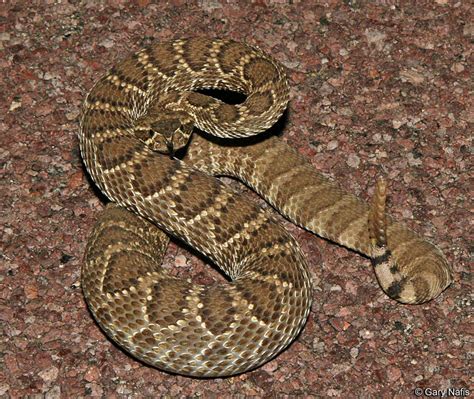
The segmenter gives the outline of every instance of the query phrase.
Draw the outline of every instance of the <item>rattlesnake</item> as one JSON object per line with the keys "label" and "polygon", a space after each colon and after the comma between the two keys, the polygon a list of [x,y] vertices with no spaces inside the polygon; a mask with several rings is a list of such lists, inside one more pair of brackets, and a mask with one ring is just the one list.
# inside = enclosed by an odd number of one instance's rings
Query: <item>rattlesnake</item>
{"label": "rattlesnake", "polygon": [[[288,83],[282,66],[259,49],[229,40],[190,39],[158,44],[142,50],[119,63],[91,89],[85,101],[79,138],[82,156],[88,171],[95,183],[115,205],[109,205],[101,216],[88,243],[82,275],[82,284],[87,302],[97,322],[114,341],[143,361],[161,369],[185,375],[208,377],[233,375],[259,366],[285,348],[302,329],[310,309],[312,286],[306,263],[297,243],[267,211],[235,192],[212,175],[229,175],[243,180],[291,221],[317,234],[371,257],[380,286],[393,298],[403,303],[422,303],[435,297],[451,283],[451,269],[439,249],[384,214],[385,188],[383,180],[378,184],[372,207],[343,191],[316,171],[296,152],[275,136],[238,146],[225,144],[201,134],[189,139],[194,126],[217,137],[247,137],[268,129],[283,113],[289,98]],[[188,243],[220,267],[230,279],[229,283],[204,286],[170,276],[159,265],[169,239],[160,229]],[[224,89],[246,94],[246,99],[241,104],[231,105],[197,92],[201,89]],[[183,161],[174,157],[175,151],[186,146]]]}

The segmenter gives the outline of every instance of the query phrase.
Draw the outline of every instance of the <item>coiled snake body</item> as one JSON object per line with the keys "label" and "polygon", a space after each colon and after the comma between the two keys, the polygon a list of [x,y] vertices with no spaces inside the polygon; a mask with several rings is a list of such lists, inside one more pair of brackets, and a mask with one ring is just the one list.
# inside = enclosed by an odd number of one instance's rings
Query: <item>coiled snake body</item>
{"label": "coiled snake body", "polygon": [[[247,137],[268,129],[281,115],[288,102],[288,85],[282,66],[257,48],[228,40],[191,39],[159,44],[140,51],[118,64],[92,88],[85,101],[80,134],[81,152],[87,169],[95,183],[116,205],[108,206],[100,218],[88,243],[82,275],[82,285],[88,305],[99,324],[112,339],[138,358],[161,369],[186,375],[210,377],[232,375],[261,365],[286,347],[303,328],[311,303],[312,287],[306,263],[297,243],[268,213],[210,175],[229,175],[239,178],[252,187],[287,218],[313,232],[371,257],[380,286],[393,298],[405,303],[420,303],[434,298],[451,283],[451,269],[438,249],[402,225],[385,216],[384,208],[385,192],[383,182],[379,184],[372,206],[343,191],[314,170],[299,154],[275,137],[245,146],[227,146],[196,135],[188,142],[193,126],[218,137]],[[215,262],[229,277],[230,283],[204,286],[170,276],[159,265],[169,240],[162,230],[183,240]],[[243,93],[247,97],[242,104],[230,105],[196,91],[200,89],[225,89]],[[173,157],[174,151],[188,144],[184,162]]]}

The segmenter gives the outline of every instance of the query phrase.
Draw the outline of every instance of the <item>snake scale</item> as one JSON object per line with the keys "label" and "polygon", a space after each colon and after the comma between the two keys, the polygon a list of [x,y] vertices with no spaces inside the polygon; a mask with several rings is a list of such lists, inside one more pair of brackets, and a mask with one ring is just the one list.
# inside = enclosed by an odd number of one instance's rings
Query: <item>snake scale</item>
{"label": "snake scale", "polygon": [[[190,136],[195,127],[217,138],[245,138],[266,130],[280,118],[289,100],[288,82],[283,68],[279,63],[257,48],[229,40],[197,38],[156,44],[133,54],[113,67],[89,92],[84,104],[79,137],[83,160],[93,181],[112,202],[100,216],[88,242],[82,274],[82,285],[86,300],[98,324],[117,343],[142,361],[169,372],[198,377],[213,377],[233,375],[258,367],[289,345],[303,327],[311,306],[312,286],[305,260],[297,243],[267,211],[222,183],[215,175],[226,175],[238,178],[254,189],[285,217],[312,232],[370,257],[379,283],[387,294],[402,303],[422,303],[439,295],[451,282],[451,268],[437,248],[385,214],[386,187],[383,181],[378,182],[372,206],[344,191],[316,171],[304,158],[275,136],[250,144],[230,145],[202,134]],[[205,286],[171,276],[160,265],[168,243],[168,234],[177,237],[208,257],[228,276],[228,282]],[[239,104],[227,104],[204,93],[203,89],[222,89],[242,93],[246,99]],[[184,146],[182,160],[174,155]]]}

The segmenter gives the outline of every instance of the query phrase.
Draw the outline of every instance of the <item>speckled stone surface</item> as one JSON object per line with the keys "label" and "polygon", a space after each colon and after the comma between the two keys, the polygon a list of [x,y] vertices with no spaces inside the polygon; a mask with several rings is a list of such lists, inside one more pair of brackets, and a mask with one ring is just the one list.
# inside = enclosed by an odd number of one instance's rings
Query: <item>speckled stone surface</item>
{"label": "speckled stone surface", "polygon": [[[241,2],[178,0],[153,4],[149,0],[100,2],[47,0],[37,7],[20,0],[0,6],[0,156],[1,162],[0,397],[63,398],[98,397],[110,398],[171,397],[411,397],[416,389],[472,389],[472,287],[469,257],[473,162],[470,152],[474,111],[472,104],[472,43],[474,28],[469,2],[441,0],[425,2],[372,1],[370,5],[352,1],[300,2],[267,1]],[[228,37],[257,44],[287,66],[293,93],[282,137],[311,160],[315,167],[339,181],[344,188],[368,199],[376,176],[382,172],[390,179],[391,213],[440,246],[455,269],[455,283],[435,301],[421,306],[403,306],[387,298],[379,289],[368,260],[284,222],[301,244],[310,264],[315,286],[312,313],[300,337],[285,352],[260,369],[229,379],[199,380],[170,375],[143,365],[125,354],[105,337],[89,314],[80,289],[80,265],[87,237],[103,202],[86,177],[78,152],[78,119],[83,98],[95,80],[125,54],[153,41],[198,35]],[[164,266],[204,282],[219,278],[201,259],[173,244],[169,249]]]}

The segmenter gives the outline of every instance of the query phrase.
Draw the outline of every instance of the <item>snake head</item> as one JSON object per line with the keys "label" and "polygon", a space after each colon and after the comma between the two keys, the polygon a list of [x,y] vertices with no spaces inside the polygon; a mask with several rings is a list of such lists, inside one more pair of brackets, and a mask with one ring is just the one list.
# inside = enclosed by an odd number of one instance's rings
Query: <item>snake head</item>
{"label": "snake head", "polygon": [[168,110],[168,114],[163,113],[158,115],[149,115],[138,123],[135,128],[135,135],[154,151],[173,156],[176,151],[187,145],[194,127],[192,119],[182,112],[172,112],[170,115]]}
{"label": "snake head", "polygon": [[176,117],[163,119],[152,123],[149,131],[150,137],[148,145],[155,151],[172,155],[178,150],[187,145],[194,126],[192,120],[182,115]]}

